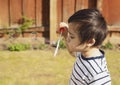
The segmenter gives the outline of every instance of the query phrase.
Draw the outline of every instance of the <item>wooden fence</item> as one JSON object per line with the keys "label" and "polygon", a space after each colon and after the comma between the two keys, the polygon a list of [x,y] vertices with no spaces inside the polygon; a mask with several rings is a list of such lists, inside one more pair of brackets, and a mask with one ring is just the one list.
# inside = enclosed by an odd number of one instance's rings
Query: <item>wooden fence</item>
{"label": "wooden fence", "polygon": [[[46,29],[48,32],[49,28],[49,10],[50,6],[49,8],[50,4],[49,6],[49,0],[0,0],[0,28],[2,29],[6,28],[10,28],[9,30],[13,28],[16,28],[20,25],[18,24],[19,22],[22,18],[24,16],[30,19],[33,19],[35,21],[33,25],[33,26],[30,27],[34,29],[29,30],[29,32],[35,31],[35,30],[39,32],[40,32],[40,34],[37,35],[41,36],[41,33],[42,32],[45,32]],[[47,33],[49,32],[45,33],[47,36],[48,38],[48,34]],[[24,34],[27,36],[29,35]],[[29,34],[28,32],[27,34]],[[44,35],[43,33],[42,34]]]}
{"label": "wooden fence", "polygon": [[[33,25],[29,28],[31,29],[25,31],[24,36],[24,37],[29,36],[30,33],[36,30],[38,38],[39,37],[43,37],[48,38],[52,40],[55,40],[57,36],[56,34],[56,30],[58,27],[60,22],[65,21],[63,22],[67,22],[68,17],[74,13],[75,11],[86,8],[97,8],[101,10],[107,20],[109,24],[115,23],[117,21],[115,21],[117,18],[119,22],[120,18],[120,17],[115,17],[119,15],[115,12],[114,14],[113,10],[111,14],[110,8],[112,11],[112,9],[117,10],[118,13],[120,13],[120,12],[118,9],[119,4],[116,5],[117,7],[118,8],[114,7],[117,2],[118,4],[119,0],[114,1],[114,5],[112,5],[113,0],[0,0],[0,34],[3,34],[3,31],[1,31],[5,28],[9,28],[9,30],[13,28],[17,28],[19,25],[18,23],[20,19],[21,21],[22,16],[25,16],[29,18],[29,19],[33,19],[35,21]],[[112,15],[117,15],[115,16],[111,18]],[[3,36],[1,35],[0,35],[1,37]]]}
{"label": "wooden fence", "polygon": [[25,16],[30,18],[34,20],[35,20],[34,26],[35,25],[37,27],[44,25],[45,26],[49,26],[49,0],[0,0],[0,22],[1,20],[0,25],[2,25],[2,27],[5,26],[9,26],[11,27],[15,25],[16,23],[17,25],[17,23],[22,16]]}
{"label": "wooden fence", "polygon": [[[66,22],[69,16],[75,12],[76,11],[83,8],[87,8],[91,6],[91,7],[95,5],[90,3],[89,2],[89,6],[88,4],[89,0],[0,0],[0,26],[1,30],[3,28],[9,27],[7,28],[14,28],[18,26],[18,24],[19,20],[23,17],[21,16],[25,16],[31,19],[35,20],[35,22],[33,26],[31,27],[34,27],[34,31],[36,27],[38,32],[38,30],[44,31],[45,30],[49,31],[50,27],[50,11],[54,8],[50,7],[50,1],[51,3],[55,1],[57,2],[52,4],[55,5],[56,5],[56,11],[55,9],[57,16],[57,22],[54,23],[60,23],[58,22],[64,21]],[[91,0],[93,4],[96,0]],[[41,30],[40,28],[42,27],[43,29]],[[53,15],[52,15],[53,17],[55,16]],[[57,25],[58,27],[58,24]],[[52,28],[51,29],[52,31]]]}

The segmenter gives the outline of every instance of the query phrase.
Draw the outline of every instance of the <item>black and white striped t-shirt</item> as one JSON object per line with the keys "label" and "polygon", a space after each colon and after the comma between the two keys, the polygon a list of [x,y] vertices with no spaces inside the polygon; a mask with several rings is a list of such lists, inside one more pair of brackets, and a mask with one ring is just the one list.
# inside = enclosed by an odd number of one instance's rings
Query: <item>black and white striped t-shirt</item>
{"label": "black and white striped t-shirt", "polygon": [[89,58],[86,58],[81,55],[81,53],[77,53],[77,58],[75,63],[74,64],[74,65],[71,76],[69,83],[69,85],[111,85],[111,80],[110,75],[107,68],[105,56],[104,58],[104,53],[105,52],[101,51],[103,55],[101,56]]}

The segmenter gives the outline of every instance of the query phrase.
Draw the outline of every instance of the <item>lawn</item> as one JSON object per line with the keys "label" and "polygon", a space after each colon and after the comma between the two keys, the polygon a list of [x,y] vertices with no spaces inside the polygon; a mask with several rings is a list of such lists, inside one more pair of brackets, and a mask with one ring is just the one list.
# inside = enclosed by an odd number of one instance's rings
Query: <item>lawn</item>
{"label": "lawn", "polygon": [[[32,50],[30,51],[13,52],[7,51],[0,51],[0,85],[68,85],[68,81],[71,73],[71,70],[75,60],[75,58],[70,56],[68,52],[65,50],[60,50],[57,56],[55,57],[53,57],[53,52],[55,51],[49,50]],[[114,51],[106,50],[106,55],[108,63],[108,67],[110,71],[112,78],[113,85],[119,85],[120,83],[120,51]]]}

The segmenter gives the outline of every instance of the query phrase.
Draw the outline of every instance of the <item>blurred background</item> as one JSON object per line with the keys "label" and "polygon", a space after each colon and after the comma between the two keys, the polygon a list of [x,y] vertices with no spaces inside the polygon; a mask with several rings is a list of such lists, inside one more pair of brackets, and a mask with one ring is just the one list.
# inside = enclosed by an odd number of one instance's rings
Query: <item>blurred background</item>
{"label": "blurred background", "polygon": [[[56,42],[59,36],[56,32],[56,31],[59,27],[59,23],[62,22],[66,22],[67,24],[67,19],[75,12],[81,9],[91,8],[95,8],[101,11],[101,12],[105,18],[106,19],[109,32],[107,37],[101,48],[105,50],[108,63],[108,67],[110,71],[112,79],[112,85],[119,85],[120,83],[120,28],[120,0],[0,0],[0,85],[68,85],[69,78],[71,73],[71,70],[75,60],[75,58],[70,56],[65,47],[64,41],[61,40],[59,49],[58,53],[56,57],[53,57],[54,49],[55,51]],[[54,47],[50,45],[54,43]]]}
{"label": "blurred background", "polygon": [[120,4],[119,6],[120,1],[118,0],[112,1],[114,0],[0,0],[0,36],[1,38],[4,37],[4,32],[2,31],[8,31],[19,27],[19,26],[25,22],[25,20],[23,20],[23,16],[33,20],[34,22],[32,25],[28,24],[29,25],[28,27],[29,29],[23,31],[23,37],[27,37],[31,36],[31,33],[35,32],[37,37],[42,37],[48,40],[53,41],[57,39],[56,30],[59,26],[59,23],[63,21],[67,23],[67,19],[76,11],[87,8],[96,8],[100,10],[104,16],[108,24],[109,30],[109,37],[113,37],[115,33],[116,36],[119,35],[120,27],[120,18],[119,13],[120,15],[120,9],[119,11]]}

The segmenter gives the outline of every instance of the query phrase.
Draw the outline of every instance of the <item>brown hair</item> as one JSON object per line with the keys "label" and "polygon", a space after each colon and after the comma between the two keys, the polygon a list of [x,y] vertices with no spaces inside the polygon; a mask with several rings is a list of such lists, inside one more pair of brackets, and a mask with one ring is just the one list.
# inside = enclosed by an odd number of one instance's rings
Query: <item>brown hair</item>
{"label": "brown hair", "polygon": [[104,18],[100,12],[96,9],[82,9],[84,10],[80,10],[75,13],[68,19],[68,23],[77,22],[75,23],[79,24],[79,28],[78,26],[77,31],[78,31],[81,42],[81,44],[86,42],[93,38],[96,40],[95,44],[92,46],[97,46],[101,45],[105,38],[106,38],[107,34],[107,27],[106,22]]}

